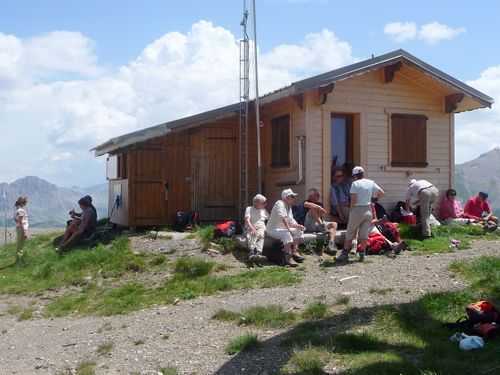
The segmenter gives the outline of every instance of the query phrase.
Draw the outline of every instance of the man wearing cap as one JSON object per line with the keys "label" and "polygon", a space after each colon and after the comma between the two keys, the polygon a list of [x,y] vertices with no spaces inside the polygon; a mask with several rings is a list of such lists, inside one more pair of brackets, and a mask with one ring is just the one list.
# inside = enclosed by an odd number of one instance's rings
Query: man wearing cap
{"label": "man wearing cap", "polygon": [[373,223],[371,222],[374,219],[372,211],[372,198],[381,199],[385,193],[374,181],[364,178],[364,168],[357,166],[353,168],[352,174],[354,178],[350,191],[351,197],[350,212],[346,235],[346,239],[344,243],[344,249],[340,255],[335,259],[338,261],[348,261],[348,254],[358,231],[358,238],[361,248],[359,261],[365,261],[367,242]]}
{"label": "man wearing cap", "polygon": [[480,191],[478,196],[469,198],[466,203],[464,208],[464,212],[469,215],[476,217],[480,220],[487,222],[493,222],[498,225],[498,217],[494,216],[491,207],[487,201],[488,195],[487,193]]}
{"label": "man wearing cap", "polygon": [[295,219],[293,218],[292,209],[297,194],[292,191],[292,189],[284,189],[281,194],[282,199],[277,201],[273,206],[266,228],[266,233],[271,237],[275,239],[281,240],[284,246],[285,256],[285,262],[287,265],[295,267],[297,264],[292,262],[292,258],[296,262],[300,263],[304,261],[304,258],[300,256],[298,249],[301,239],[302,233],[306,228],[302,225],[297,223]]}
{"label": "man wearing cap", "polygon": [[407,192],[405,205],[408,212],[410,209],[410,203],[419,203],[421,216],[422,234],[423,238],[428,238],[431,236],[430,221],[431,210],[432,204],[438,199],[438,189],[431,183],[425,180],[419,180],[411,179]]}

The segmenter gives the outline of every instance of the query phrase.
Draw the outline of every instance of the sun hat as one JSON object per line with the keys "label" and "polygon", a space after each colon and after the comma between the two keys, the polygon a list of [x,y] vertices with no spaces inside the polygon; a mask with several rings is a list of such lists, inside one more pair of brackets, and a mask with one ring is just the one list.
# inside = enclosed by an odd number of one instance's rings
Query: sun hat
{"label": "sun hat", "polygon": [[289,196],[294,196],[294,197],[298,195],[297,193],[294,193],[292,189],[288,188],[288,189],[283,190],[281,194],[281,198],[284,199]]}

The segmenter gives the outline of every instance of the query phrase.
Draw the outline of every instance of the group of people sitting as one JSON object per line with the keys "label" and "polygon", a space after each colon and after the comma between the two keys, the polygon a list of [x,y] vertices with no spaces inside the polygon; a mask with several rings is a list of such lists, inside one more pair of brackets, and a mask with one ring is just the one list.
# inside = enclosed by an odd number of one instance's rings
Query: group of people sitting
{"label": "group of people sitting", "polygon": [[82,212],[77,213],[73,209],[69,213],[71,220],[67,221],[67,226],[60,245],[55,249],[58,251],[63,251],[74,245],[83,239],[88,239],[95,235],[97,218],[97,210],[93,205],[91,196],[86,195],[77,202]]}
{"label": "group of people sitting", "polygon": [[[275,203],[269,215],[266,209],[266,198],[258,193],[254,198],[252,206],[247,207],[245,214],[245,231],[248,241],[249,263],[259,265],[267,258],[262,254],[265,235],[280,241],[283,246],[285,265],[294,267],[305,260],[298,251],[304,232],[322,232],[328,234],[328,242],[325,253],[336,255],[335,235],[339,225],[347,225],[343,250],[335,259],[340,262],[348,261],[348,255],[352,248],[357,248],[360,261],[364,261],[368,249],[375,245],[383,246],[398,253],[407,245],[400,239],[397,227],[388,221],[386,216],[378,215],[374,207],[386,193],[373,181],[366,178],[362,167],[345,164],[342,168],[335,170],[333,174],[334,180],[331,187],[330,197],[332,221],[324,220],[327,214],[317,189],[310,189],[306,200],[300,205],[295,204],[297,195],[291,188],[282,191],[280,200]],[[456,191],[450,188],[441,202],[441,216],[444,224],[481,223],[490,230],[495,230],[498,221],[487,201],[488,195],[482,192],[468,200],[463,210],[456,198]],[[432,204],[438,200],[438,189],[429,181],[412,179],[409,184],[404,205],[407,213],[418,206],[423,240],[431,236]],[[294,214],[295,207],[303,207],[304,221],[300,220],[300,214]],[[389,237],[382,228],[389,229]]]}

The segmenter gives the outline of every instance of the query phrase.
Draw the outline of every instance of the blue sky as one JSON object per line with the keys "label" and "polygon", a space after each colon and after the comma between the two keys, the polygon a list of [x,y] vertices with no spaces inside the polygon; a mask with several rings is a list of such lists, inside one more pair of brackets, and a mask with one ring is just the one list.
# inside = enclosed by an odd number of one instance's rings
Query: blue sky
{"label": "blue sky", "polygon": [[[45,1],[3,0],[0,16],[0,127],[3,137],[0,153],[0,182],[11,182],[26,175],[37,175],[61,186],[87,186],[105,181],[104,158],[95,158],[88,150],[114,136],[237,101],[238,83],[238,39],[241,35],[242,0],[126,1]],[[500,101],[500,21],[500,2],[440,1],[421,1],[412,3],[396,1],[282,0],[257,0],[258,38],[260,52],[261,92],[270,91],[296,80],[330,70],[366,58],[402,48],[430,64],[473,86]],[[457,115],[456,162],[466,161],[500,144],[500,110],[494,108]]]}

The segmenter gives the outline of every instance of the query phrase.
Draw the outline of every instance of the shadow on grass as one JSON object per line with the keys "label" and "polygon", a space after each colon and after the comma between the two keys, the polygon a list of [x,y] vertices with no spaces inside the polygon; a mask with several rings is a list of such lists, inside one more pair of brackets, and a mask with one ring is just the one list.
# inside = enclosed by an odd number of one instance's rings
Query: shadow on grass
{"label": "shadow on grass", "polygon": [[[305,321],[285,332],[268,340],[262,341],[258,350],[254,352],[241,352],[233,357],[216,371],[217,374],[228,374],[245,373],[249,374],[272,373],[301,374],[382,375],[418,374],[422,375],[443,374],[474,374],[491,373],[498,366],[497,355],[500,348],[500,339],[488,341],[483,349],[466,353],[459,349],[458,343],[448,340],[453,332],[443,326],[443,322],[451,322],[464,315],[466,304],[480,297],[473,291],[461,291],[445,293],[431,293],[414,302],[395,305],[386,305],[364,308],[353,308],[325,319]],[[489,296],[491,300],[498,302],[500,297],[499,293]],[[318,352],[324,354],[322,360],[314,361]]]}

